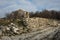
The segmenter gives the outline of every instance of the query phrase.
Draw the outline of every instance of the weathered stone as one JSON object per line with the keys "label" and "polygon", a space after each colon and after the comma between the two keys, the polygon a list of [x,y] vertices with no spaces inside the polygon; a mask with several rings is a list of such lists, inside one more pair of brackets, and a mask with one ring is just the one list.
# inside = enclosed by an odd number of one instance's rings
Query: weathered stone
{"label": "weathered stone", "polygon": [[11,38],[7,36],[3,36],[1,40],[13,40]]}

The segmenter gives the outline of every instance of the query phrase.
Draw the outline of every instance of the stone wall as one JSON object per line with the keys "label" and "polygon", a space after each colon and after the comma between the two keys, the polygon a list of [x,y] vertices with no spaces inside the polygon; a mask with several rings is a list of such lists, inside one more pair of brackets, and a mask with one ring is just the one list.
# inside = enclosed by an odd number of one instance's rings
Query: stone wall
{"label": "stone wall", "polygon": [[36,31],[36,29],[41,27],[44,26],[45,27],[49,25],[52,26],[56,26],[57,25],[57,21],[55,20],[43,18],[26,18],[26,21],[28,25],[28,28],[30,28],[34,30],[35,29]]}

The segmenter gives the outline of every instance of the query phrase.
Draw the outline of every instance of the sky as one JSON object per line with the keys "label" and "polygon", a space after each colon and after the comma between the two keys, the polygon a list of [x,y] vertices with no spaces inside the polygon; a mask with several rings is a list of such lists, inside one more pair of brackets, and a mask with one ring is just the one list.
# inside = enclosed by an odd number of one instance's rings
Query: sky
{"label": "sky", "polygon": [[31,11],[35,12],[36,11],[41,11],[45,9],[50,10],[58,10],[59,12],[60,8],[60,0],[0,0],[0,18],[5,16],[6,13],[9,13],[16,10],[20,9],[31,12]]}

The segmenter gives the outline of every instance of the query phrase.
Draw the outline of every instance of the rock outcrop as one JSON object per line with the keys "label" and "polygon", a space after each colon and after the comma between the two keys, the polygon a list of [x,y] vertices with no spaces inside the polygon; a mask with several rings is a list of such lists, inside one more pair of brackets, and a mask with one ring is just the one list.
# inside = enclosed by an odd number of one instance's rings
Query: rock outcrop
{"label": "rock outcrop", "polygon": [[60,32],[59,28],[60,30],[60,27],[48,27],[48,28],[41,30],[29,33],[20,35],[12,36],[8,37],[10,36],[3,36],[0,40],[60,40],[59,36],[60,36],[59,30]]}

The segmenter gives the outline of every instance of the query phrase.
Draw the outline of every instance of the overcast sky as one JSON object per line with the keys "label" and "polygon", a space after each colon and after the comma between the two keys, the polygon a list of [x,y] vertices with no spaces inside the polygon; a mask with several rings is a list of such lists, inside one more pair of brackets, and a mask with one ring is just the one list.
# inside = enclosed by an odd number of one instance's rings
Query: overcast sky
{"label": "overcast sky", "polygon": [[52,10],[60,10],[60,0],[0,0],[0,17],[3,17],[6,13],[11,12],[16,10],[21,9],[28,11],[35,11],[33,12],[37,11],[40,11],[45,9]]}

